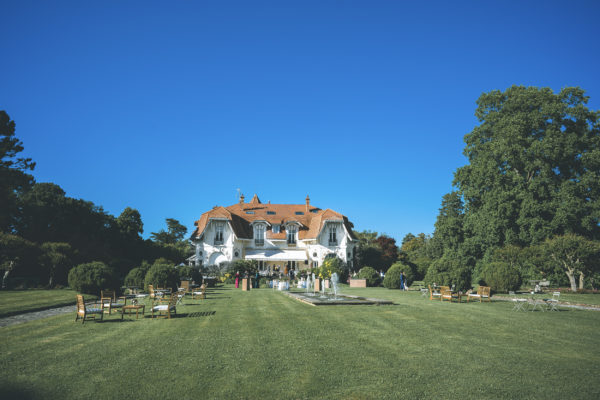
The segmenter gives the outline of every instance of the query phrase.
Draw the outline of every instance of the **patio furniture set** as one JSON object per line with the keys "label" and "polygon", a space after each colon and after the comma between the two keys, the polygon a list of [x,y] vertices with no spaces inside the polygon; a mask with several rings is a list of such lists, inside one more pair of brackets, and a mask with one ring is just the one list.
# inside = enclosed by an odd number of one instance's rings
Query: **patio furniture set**
{"label": "patio furniture set", "polygon": [[[121,313],[121,319],[124,319],[125,314],[133,314],[134,310],[138,320],[140,311],[145,315],[146,304],[139,304],[140,300],[144,301],[148,297],[152,300],[151,311],[151,318],[163,316],[164,317],[170,319],[172,315],[176,315],[176,306],[182,304],[185,298],[186,294],[190,294],[192,299],[204,299],[206,295],[206,285],[199,286],[188,283],[180,288],[174,293],[170,289],[154,288],[152,284],[148,286],[149,294],[131,293],[127,295],[117,297],[115,290],[102,290],[100,299],[95,302],[86,304],[83,295],[76,295],[77,303],[76,322],[81,318],[83,324],[87,320],[91,319],[99,321],[103,320],[105,314],[111,315],[113,311]],[[128,300],[132,301],[128,304]]]}
{"label": "patio furniture set", "polygon": [[511,296],[511,300],[514,304],[513,311],[534,311],[538,309],[543,312],[547,311],[558,311],[559,300],[560,296],[560,292],[554,291],[551,298],[540,298],[535,296],[535,292],[530,292],[530,297],[526,298],[522,297],[518,297],[514,291],[510,291],[509,294]]}
{"label": "patio furniture set", "polygon": [[464,293],[460,291],[455,290],[449,286],[434,286],[428,285],[428,289],[421,289],[422,295],[424,296],[429,294],[430,300],[439,299],[442,301],[447,300],[451,302],[455,300],[460,303],[465,297],[468,303],[471,299],[479,299],[480,302],[486,301],[490,302],[491,292],[491,288],[486,286],[480,286],[475,293],[471,290]]}

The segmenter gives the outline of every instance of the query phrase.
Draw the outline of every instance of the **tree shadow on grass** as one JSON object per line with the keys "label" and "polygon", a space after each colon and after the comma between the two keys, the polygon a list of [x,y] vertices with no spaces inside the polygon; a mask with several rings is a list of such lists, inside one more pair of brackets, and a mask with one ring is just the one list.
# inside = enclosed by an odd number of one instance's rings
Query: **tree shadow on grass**
{"label": "tree shadow on grass", "polygon": [[18,387],[13,383],[5,385],[0,386],[0,399],[8,399],[31,400],[44,398],[44,396],[34,391],[29,387]]}

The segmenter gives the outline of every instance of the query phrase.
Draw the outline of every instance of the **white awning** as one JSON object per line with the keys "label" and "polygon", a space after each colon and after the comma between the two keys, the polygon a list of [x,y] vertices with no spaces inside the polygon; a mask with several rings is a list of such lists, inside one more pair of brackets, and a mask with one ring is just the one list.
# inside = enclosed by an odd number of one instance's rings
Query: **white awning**
{"label": "white awning", "polygon": [[301,250],[250,250],[246,252],[245,258],[250,259],[268,261],[303,261],[308,259],[305,251]]}

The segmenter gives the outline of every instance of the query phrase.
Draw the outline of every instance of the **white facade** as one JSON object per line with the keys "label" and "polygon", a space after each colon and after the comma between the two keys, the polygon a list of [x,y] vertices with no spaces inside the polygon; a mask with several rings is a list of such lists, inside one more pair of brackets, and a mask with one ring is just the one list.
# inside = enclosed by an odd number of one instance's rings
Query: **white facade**
{"label": "white facade", "polygon": [[[258,261],[260,271],[266,273],[278,271],[285,272],[291,269],[297,271],[321,265],[327,256],[335,255],[352,267],[355,246],[356,246],[349,228],[350,223],[341,214],[326,210],[335,217],[327,218],[321,209],[313,209],[312,214],[295,211],[304,215],[301,219],[296,220],[288,215],[280,216],[283,220],[275,222],[275,211],[268,211],[270,204],[262,206],[269,217],[270,221],[257,215],[250,215],[255,219],[251,221],[237,219],[237,231],[249,237],[238,237],[232,221],[235,217],[224,217],[216,212],[207,212],[198,223],[200,229],[191,237],[197,251],[192,261],[198,266],[218,265],[224,262],[232,262],[239,259],[249,259]],[[245,218],[243,207],[250,203],[244,203],[233,211]],[[226,209],[222,208],[220,214],[225,210],[232,210],[233,206]],[[312,223],[312,218],[318,218],[317,223]],[[310,229],[300,221],[311,225]],[[242,233],[240,225],[245,225]],[[255,213],[246,211],[247,215]],[[280,210],[276,213],[283,214]],[[307,210],[309,206],[307,198]]]}

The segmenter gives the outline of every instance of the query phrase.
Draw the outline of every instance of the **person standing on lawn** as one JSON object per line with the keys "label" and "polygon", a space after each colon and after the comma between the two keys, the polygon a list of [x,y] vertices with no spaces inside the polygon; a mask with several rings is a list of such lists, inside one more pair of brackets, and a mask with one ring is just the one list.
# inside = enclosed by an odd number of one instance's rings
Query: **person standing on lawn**
{"label": "person standing on lawn", "polygon": [[400,279],[401,286],[401,290],[404,291],[405,289],[405,277],[404,272],[401,272]]}
{"label": "person standing on lawn", "polygon": [[240,275],[239,272],[240,271],[236,272],[235,287],[238,288],[239,288],[239,279]]}

